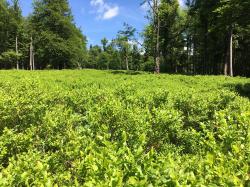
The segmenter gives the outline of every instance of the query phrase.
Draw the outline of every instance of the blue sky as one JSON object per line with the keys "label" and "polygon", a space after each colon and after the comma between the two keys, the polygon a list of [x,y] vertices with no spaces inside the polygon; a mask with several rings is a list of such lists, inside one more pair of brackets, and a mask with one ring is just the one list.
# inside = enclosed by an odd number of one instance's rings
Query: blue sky
{"label": "blue sky", "polygon": [[[104,37],[108,38],[110,40],[116,36],[117,32],[123,28],[123,24],[124,22],[128,23],[137,29],[138,33],[142,31],[147,21],[145,18],[146,11],[140,5],[141,0],[69,0],[72,11],[76,25],[82,29],[83,34],[87,36],[89,44],[99,44],[101,39]],[[32,0],[20,0],[20,4],[22,8],[24,17],[28,15],[32,12]]]}

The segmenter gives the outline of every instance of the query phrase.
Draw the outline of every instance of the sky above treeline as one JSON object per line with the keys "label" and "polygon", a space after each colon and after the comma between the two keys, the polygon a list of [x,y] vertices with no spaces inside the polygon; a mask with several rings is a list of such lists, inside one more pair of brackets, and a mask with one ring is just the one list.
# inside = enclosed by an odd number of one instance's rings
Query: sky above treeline
{"label": "sky above treeline", "polygon": [[[71,7],[75,22],[78,27],[80,27],[84,35],[87,36],[88,44],[100,44],[100,40],[105,37],[110,40],[114,38],[119,30],[123,29],[123,23],[125,22],[131,25],[137,29],[137,32],[141,32],[148,21],[145,17],[146,13],[145,7],[140,6],[141,0],[69,0],[70,6]],[[20,4],[22,8],[24,17],[28,15],[32,12],[32,0],[20,0]],[[181,4],[183,0],[179,0]]]}

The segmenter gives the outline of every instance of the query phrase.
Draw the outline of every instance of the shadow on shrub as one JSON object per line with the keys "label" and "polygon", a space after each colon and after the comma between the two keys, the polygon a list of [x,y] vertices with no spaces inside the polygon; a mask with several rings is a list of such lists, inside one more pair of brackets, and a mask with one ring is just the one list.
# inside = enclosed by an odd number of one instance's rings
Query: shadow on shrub
{"label": "shadow on shrub", "polygon": [[112,74],[119,74],[132,75],[139,75],[144,73],[137,71],[127,71],[123,70],[125,71],[119,70],[115,70],[117,71],[111,71]]}
{"label": "shadow on shrub", "polygon": [[228,87],[234,91],[236,91],[240,96],[247,97],[250,99],[250,83],[245,83],[247,84],[228,84],[224,86]]}

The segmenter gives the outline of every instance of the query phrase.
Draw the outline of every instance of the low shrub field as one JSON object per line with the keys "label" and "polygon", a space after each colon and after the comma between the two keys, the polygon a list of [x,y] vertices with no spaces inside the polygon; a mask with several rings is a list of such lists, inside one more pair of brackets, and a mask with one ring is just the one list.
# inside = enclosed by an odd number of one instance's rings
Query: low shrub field
{"label": "low shrub field", "polygon": [[80,70],[70,71],[0,71],[0,186],[45,186],[49,187],[72,186],[100,187],[105,186],[146,186],[150,187],[159,186],[250,186],[250,112],[249,87],[250,79],[237,77],[233,78],[218,76],[157,75],[137,72]]}

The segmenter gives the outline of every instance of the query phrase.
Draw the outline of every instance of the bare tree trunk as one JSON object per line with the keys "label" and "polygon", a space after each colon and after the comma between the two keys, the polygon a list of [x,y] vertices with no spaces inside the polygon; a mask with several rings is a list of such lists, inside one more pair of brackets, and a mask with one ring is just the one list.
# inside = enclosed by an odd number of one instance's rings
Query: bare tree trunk
{"label": "bare tree trunk", "polygon": [[30,49],[30,70],[35,70],[35,56],[33,44],[33,39],[31,36]]}
{"label": "bare tree trunk", "polygon": [[158,21],[157,32],[157,37],[156,52],[156,73],[159,74],[160,72],[160,46],[159,39],[160,35],[159,37],[160,33],[160,22],[159,17],[158,15],[158,19],[157,23]]}
{"label": "bare tree trunk", "polygon": [[16,69],[19,70],[19,66],[18,55],[18,38],[16,35]]}
{"label": "bare tree trunk", "polygon": [[225,42],[225,52],[224,67],[224,75],[227,76],[228,74],[228,62],[229,51],[228,47],[229,49],[228,40],[227,38],[229,37],[226,37]]}
{"label": "bare tree trunk", "polygon": [[188,34],[187,39],[187,45],[186,43],[187,51],[187,63],[191,62],[190,61],[190,50],[191,52],[190,38]]}
{"label": "bare tree trunk", "polygon": [[224,67],[224,75],[227,76],[228,74],[228,64],[229,63],[225,62]]}
{"label": "bare tree trunk", "polygon": [[228,37],[230,37],[229,52],[230,56],[229,54],[230,58],[230,62],[229,60],[230,68],[230,76],[234,77],[233,76],[233,31],[231,26],[230,31],[230,36]]}
{"label": "bare tree trunk", "polygon": [[35,54],[36,53],[32,52],[32,62],[33,70],[35,70]]}
{"label": "bare tree trunk", "polygon": [[33,40],[31,36],[30,49],[30,70],[33,70]]}
{"label": "bare tree trunk", "polygon": [[127,71],[129,71],[129,64],[128,60],[128,56],[127,53],[125,58],[126,66]]}
{"label": "bare tree trunk", "polygon": [[154,30],[153,37],[154,35],[153,39],[155,44],[154,45],[154,57],[155,69],[155,73],[159,74],[160,72],[160,25],[159,8],[159,0],[145,0],[142,2],[147,2],[152,12],[153,20],[153,28]]}
{"label": "bare tree trunk", "polygon": [[156,33],[155,31],[156,39],[156,56],[155,61],[156,65],[155,70],[158,75],[160,72],[160,20],[159,13],[158,0],[155,0],[154,3],[154,7],[155,11],[154,9],[155,25],[155,29]]}
{"label": "bare tree trunk", "polygon": [[204,38],[204,49],[203,64],[203,74],[209,74],[208,72],[209,66],[208,55],[209,57],[208,52],[208,21],[206,18],[204,25],[205,23],[204,28],[205,28],[204,33],[205,31]]}

